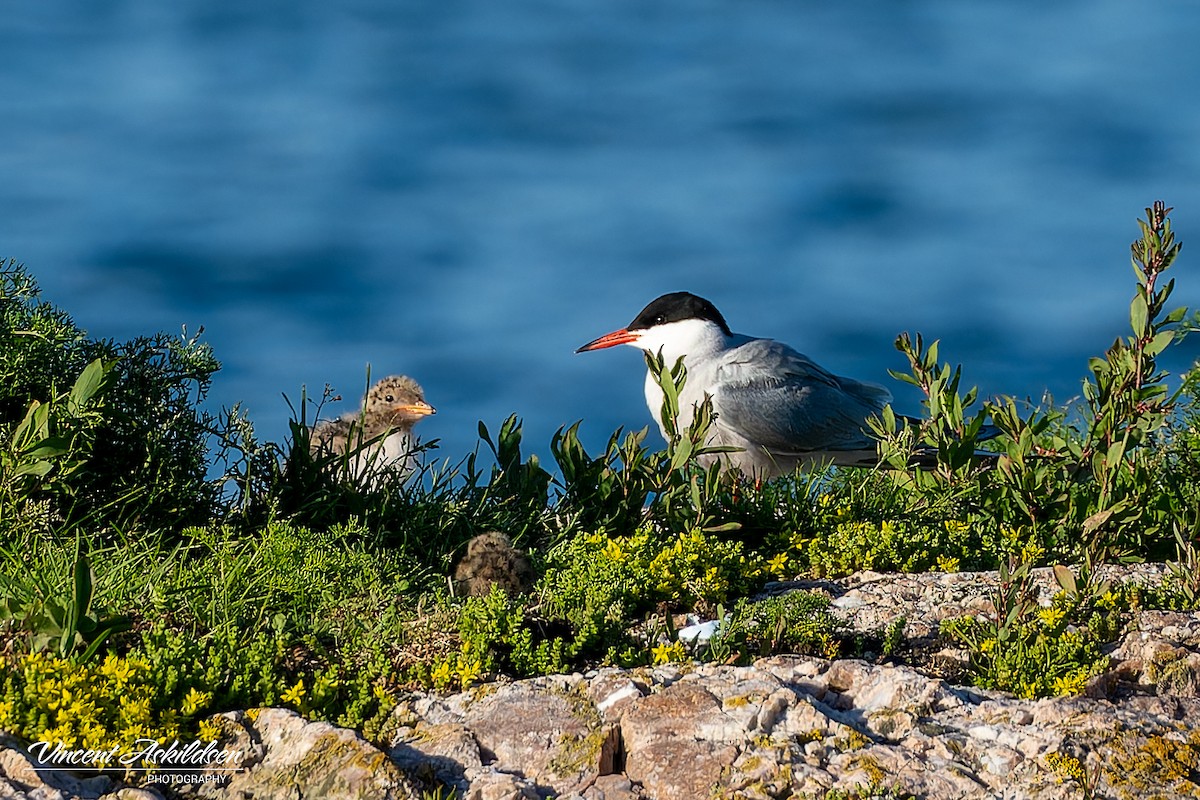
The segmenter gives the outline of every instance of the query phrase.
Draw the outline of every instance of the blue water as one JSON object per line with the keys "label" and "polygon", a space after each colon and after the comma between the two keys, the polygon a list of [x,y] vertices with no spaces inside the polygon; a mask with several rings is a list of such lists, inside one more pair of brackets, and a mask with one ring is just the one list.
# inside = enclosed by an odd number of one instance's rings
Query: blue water
{"label": "blue water", "polygon": [[[785,340],[837,372],[883,383],[903,362],[891,342],[904,329],[934,337],[985,393],[1076,395],[1087,361],[1125,331],[1132,279],[1126,250],[1144,205],[1165,198],[1183,240],[1200,244],[1199,4],[1080,0],[1052,3],[939,0],[826,4],[739,0],[560,2],[457,0],[82,2],[8,3],[0,32],[0,256],[15,256],[93,336],[119,338],[202,326],[222,363],[209,401],[214,409],[242,401],[265,439],[284,436],[290,399],[330,384],[346,398],[330,414],[355,406],[367,376],[406,371],[419,379],[440,413],[419,428],[455,460],[474,447],[476,423],[521,414],[533,449],[544,454],[553,429],[582,418],[585,442],[598,447],[613,429],[650,423],[641,395],[642,359],[630,348],[574,356],[575,346],[629,322],[643,304],[664,291],[687,289],[712,299],[737,331]],[[1200,306],[1200,271],[1187,245],[1177,271],[1177,303]],[[1200,352],[1190,343],[1169,364],[1182,369]],[[900,410],[916,411],[917,397],[897,385]]]}

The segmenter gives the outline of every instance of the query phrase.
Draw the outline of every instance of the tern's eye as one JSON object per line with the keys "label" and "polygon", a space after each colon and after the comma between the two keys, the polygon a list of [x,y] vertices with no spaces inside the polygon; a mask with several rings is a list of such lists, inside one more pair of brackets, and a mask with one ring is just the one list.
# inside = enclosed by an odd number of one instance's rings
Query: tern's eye
{"label": "tern's eye", "polygon": [[395,402],[394,401],[394,396],[389,394],[385,396],[385,401],[389,403]]}
{"label": "tern's eye", "polygon": [[666,320],[664,315],[659,315],[655,317],[654,323],[657,325],[665,324]]}

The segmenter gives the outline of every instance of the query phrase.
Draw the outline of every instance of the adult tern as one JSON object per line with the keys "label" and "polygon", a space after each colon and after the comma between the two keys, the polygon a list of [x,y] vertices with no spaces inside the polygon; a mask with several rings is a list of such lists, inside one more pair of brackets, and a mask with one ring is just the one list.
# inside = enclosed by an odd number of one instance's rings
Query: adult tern
{"label": "adult tern", "polygon": [[[695,406],[711,396],[714,416],[707,445],[740,448],[719,456],[725,463],[759,479],[829,464],[873,467],[877,462],[876,443],[867,430],[867,419],[880,413],[893,397],[885,387],[835,375],[787,345],[774,340],[733,333],[713,303],[686,291],[662,295],[646,306],[628,326],[590,341],[575,352],[584,352],[626,344],[653,354],[661,353],[668,368],[682,356],[687,370],[686,384],[679,398],[679,429],[691,424]],[[645,383],[646,401],[666,439],[667,433],[660,417],[663,393],[649,371]]]}

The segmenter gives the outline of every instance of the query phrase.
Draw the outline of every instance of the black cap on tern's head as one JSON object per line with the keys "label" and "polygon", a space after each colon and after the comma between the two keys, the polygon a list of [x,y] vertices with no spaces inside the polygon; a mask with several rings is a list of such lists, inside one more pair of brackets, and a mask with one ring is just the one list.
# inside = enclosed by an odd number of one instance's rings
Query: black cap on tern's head
{"label": "black cap on tern's head", "polygon": [[638,345],[639,341],[645,342],[643,336],[645,332],[662,325],[690,320],[709,322],[717,326],[726,337],[732,334],[723,316],[710,301],[687,292],[675,292],[660,296],[646,306],[627,327],[602,336],[576,349],[577,353],[606,348],[621,344]]}
{"label": "black cap on tern's head", "polygon": [[722,315],[710,301],[688,292],[675,292],[662,295],[647,305],[628,326],[626,330],[643,330],[669,323],[692,319],[708,321],[717,324],[725,335],[731,335],[731,331]]}

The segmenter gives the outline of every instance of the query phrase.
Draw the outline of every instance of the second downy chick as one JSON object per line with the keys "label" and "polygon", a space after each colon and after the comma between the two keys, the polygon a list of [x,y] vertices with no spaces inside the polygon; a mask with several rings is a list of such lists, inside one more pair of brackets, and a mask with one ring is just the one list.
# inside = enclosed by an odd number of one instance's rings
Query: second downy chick
{"label": "second downy chick", "polygon": [[480,596],[489,594],[493,586],[498,586],[510,595],[526,593],[532,588],[536,577],[528,556],[513,546],[508,536],[495,530],[477,536],[469,541],[466,553],[455,569],[455,593],[465,596]]}

